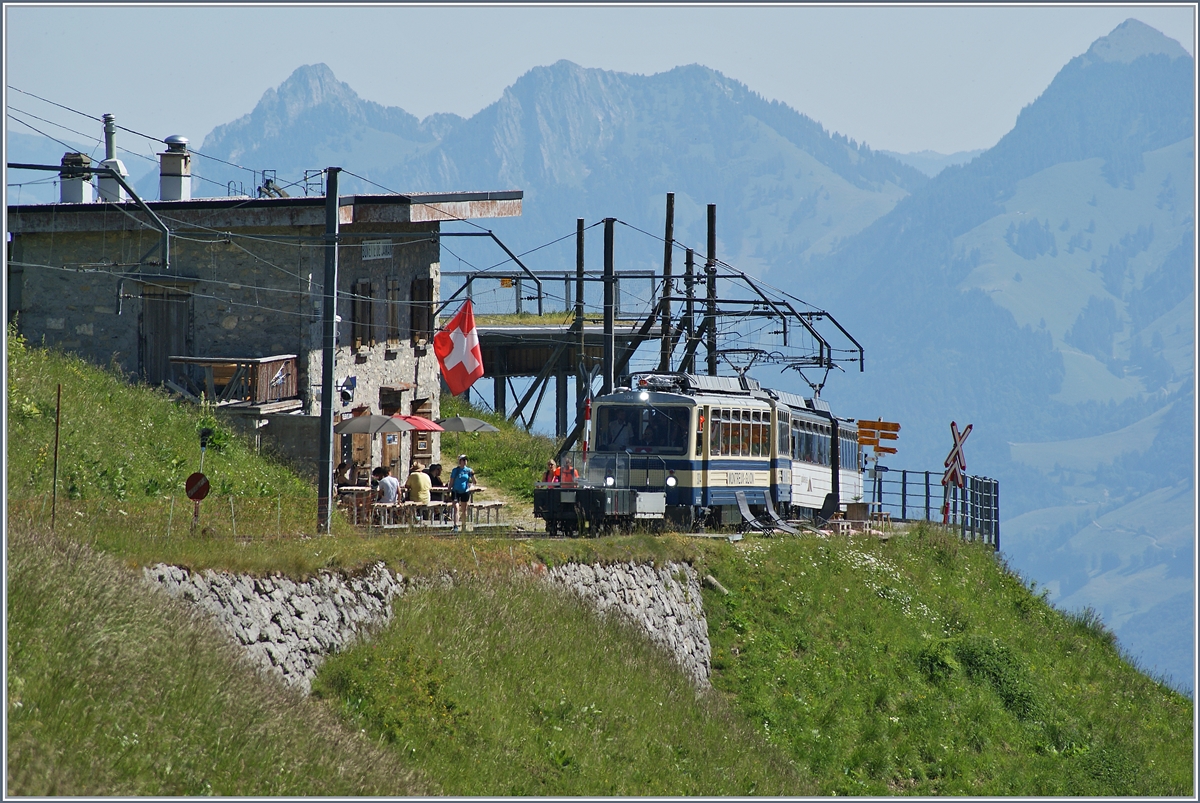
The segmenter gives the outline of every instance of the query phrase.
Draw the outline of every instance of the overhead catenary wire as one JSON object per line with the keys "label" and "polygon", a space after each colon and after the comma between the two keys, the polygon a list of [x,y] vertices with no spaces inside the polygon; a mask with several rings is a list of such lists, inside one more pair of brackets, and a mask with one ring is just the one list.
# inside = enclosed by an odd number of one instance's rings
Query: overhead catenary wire
{"label": "overhead catenary wire", "polygon": [[[8,84],[7,87],[12,90],[98,122],[103,122],[103,119],[63,104],[48,99]],[[205,154],[193,149],[189,149],[190,153],[222,163],[257,175],[260,171]],[[119,124],[114,123],[115,128],[155,142],[163,142],[163,137],[155,137],[135,130]]]}

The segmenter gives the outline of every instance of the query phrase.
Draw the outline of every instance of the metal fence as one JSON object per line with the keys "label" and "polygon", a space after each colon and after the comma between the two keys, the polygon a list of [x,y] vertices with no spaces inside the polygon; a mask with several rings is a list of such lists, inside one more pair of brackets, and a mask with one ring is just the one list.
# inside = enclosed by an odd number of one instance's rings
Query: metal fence
{"label": "metal fence", "polygon": [[964,540],[982,541],[1000,551],[999,481],[991,478],[967,475],[962,488],[941,485],[942,472],[895,470],[880,466],[867,470],[867,487],[872,513],[887,513],[893,521],[932,521],[945,523],[958,528]]}

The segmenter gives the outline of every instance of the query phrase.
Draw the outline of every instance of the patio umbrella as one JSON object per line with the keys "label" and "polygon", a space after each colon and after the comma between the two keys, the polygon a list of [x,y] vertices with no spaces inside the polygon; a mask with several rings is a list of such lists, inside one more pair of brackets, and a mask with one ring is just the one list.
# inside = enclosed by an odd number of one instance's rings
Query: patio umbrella
{"label": "patio umbrella", "polygon": [[499,432],[500,430],[494,426],[482,420],[476,418],[460,416],[449,417],[451,418],[440,419],[436,422],[442,427],[444,431],[459,432]]}
{"label": "patio umbrella", "polygon": [[335,425],[334,431],[339,434],[366,434],[375,435],[381,433],[386,433],[408,431],[415,429],[413,425],[405,421],[389,416],[371,414],[358,416],[343,420]]}
{"label": "patio umbrella", "polygon": [[420,416],[394,414],[392,418],[409,424],[411,429],[421,431],[434,431],[438,432],[443,431],[443,427],[431,420]]}

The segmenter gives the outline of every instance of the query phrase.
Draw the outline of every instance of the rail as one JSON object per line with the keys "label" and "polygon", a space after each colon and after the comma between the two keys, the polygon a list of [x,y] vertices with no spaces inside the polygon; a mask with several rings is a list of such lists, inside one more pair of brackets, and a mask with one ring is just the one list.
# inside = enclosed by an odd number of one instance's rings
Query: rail
{"label": "rail", "polygon": [[966,476],[963,487],[941,485],[942,472],[895,470],[880,466],[867,470],[865,489],[870,489],[869,503],[872,514],[887,514],[892,521],[938,521],[957,528],[964,540],[983,542],[1000,551],[999,480],[978,476]]}

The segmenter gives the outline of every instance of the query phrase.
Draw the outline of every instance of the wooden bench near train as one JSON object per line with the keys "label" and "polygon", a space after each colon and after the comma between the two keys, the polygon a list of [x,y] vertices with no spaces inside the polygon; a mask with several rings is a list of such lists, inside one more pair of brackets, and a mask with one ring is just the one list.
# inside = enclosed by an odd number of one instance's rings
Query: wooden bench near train
{"label": "wooden bench near train", "polygon": [[[455,526],[455,503],[438,499],[423,503],[406,499],[408,488],[401,487],[401,499],[393,503],[378,502],[372,499],[374,491],[368,486],[344,486],[339,489],[338,505],[356,526],[395,528],[449,529]],[[474,500],[474,494],[488,489],[475,485],[472,489],[472,500],[467,507],[466,525],[470,527],[500,525],[504,502],[497,500]]]}

